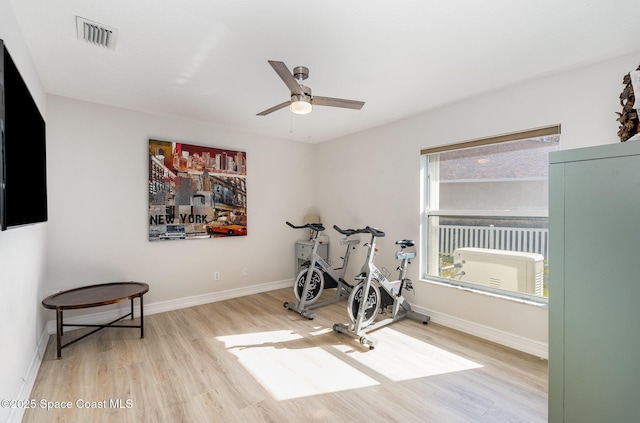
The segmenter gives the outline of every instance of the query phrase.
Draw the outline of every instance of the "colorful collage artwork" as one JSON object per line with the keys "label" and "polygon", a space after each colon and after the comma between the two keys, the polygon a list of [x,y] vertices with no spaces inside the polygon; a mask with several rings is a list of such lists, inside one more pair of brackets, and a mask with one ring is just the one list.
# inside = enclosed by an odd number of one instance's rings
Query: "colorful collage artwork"
{"label": "colorful collage artwork", "polygon": [[246,194],[246,153],[241,151],[149,139],[149,241],[215,238],[247,235]]}

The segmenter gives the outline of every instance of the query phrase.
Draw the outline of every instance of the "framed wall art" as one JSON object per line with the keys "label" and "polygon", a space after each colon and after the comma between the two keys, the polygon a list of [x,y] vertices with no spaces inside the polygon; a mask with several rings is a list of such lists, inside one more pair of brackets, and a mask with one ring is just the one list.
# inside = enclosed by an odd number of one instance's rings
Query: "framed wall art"
{"label": "framed wall art", "polygon": [[149,241],[215,238],[247,235],[246,194],[246,152],[221,148],[216,148],[183,143],[149,139]]}

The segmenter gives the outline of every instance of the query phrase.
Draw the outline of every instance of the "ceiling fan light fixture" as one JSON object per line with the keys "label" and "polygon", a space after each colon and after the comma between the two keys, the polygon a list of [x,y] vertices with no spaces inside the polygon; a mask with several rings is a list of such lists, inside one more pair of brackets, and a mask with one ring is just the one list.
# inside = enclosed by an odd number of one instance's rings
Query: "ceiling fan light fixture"
{"label": "ceiling fan light fixture", "polygon": [[308,77],[309,69],[303,66],[295,67],[292,74],[283,62],[268,60],[268,62],[289,89],[290,95],[290,101],[285,101],[277,105],[258,113],[257,116],[265,116],[271,113],[284,108],[288,105],[292,113],[301,114],[309,114],[312,110],[312,102],[317,106],[327,106],[359,110],[364,106],[365,102],[330,97],[312,96],[311,89],[301,83]]}
{"label": "ceiling fan light fixture", "polygon": [[304,95],[292,95],[290,107],[291,112],[298,114],[307,114],[312,111],[312,107],[309,96]]}

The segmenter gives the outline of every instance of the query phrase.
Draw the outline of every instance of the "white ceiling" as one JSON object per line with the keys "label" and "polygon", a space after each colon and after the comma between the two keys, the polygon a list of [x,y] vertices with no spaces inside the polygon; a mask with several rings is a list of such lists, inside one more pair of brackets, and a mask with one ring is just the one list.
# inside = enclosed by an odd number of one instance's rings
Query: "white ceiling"
{"label": "white ceiling", "polygon": [[[273,137],[315,143],[399,120],[439,106],[522,81],[639,51],[640,0],[386,0],[10,0],[46,91],[51,94],[147,112],[202,121]],[[285,108],[263,117],[255,114],[289,99],[289,90],[266,60],[282,61],[290,68],[302,65],[311,69],[306,83],[315,95],[365,101],[362,111],[316,106],[309,116],[294,115]],[[115,51],[95,46],[77,38],[75,16],[80,16],[118,30]]]}

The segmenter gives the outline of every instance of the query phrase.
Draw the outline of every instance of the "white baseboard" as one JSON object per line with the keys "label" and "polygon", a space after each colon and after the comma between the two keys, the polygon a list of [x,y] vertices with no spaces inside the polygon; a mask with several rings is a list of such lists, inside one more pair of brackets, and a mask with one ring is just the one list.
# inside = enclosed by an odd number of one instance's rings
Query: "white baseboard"
{"label": "white baseboard", "polygon": [[[454,316],[413,307],[419,312],[430,316],[433,322],[533,355],[548,360],[548,344],[466,320]],[[144,305],[145,315],[149,315],[201,305],[233,298],[289,287],[293,285],[293,280],[283,280],[259,285],[183,298]],[[120,309],[106,311],[65,318],[65,324],[81,323],[98,324],[113,320],[129,312],[129,307],[125,305]],[[47,331],[48,335],[56,333],[56,320],[47,321]],[[134,313],[139,314],[139,306],[134,307]]]}
{"label": "white baseboard", "polygon": [[[274,282],[231,290],[189,297],[168,301],[144,305],[145,315],[155,314],[224,300],[293,286],[293,279],[281,281]],[[50,336],[56,333],[56,320],[50,320],[46,324],[41,334],[28,371],[19,390],[17,400],[29,400]],[[65,317],[65,324],[81,323],[94,324],[99,324],[116,319],[121,316],[129,313],[130,309],[125,301],[123,308],[71,317]],[[21,423],[25,411],[25,408],[14,408],[9,416],[8,423]],[[134,313],[139,314],[139,306],[134,306]]]}
{"label": "white baseboard", "polygon": [[[181,309],[225,300],[293,286],[293,279],[280,281],[273,282],[230,290],[217,292],[165,301],[150,304],[144,303],[144,316]],[[120,308],[99,312],[70,317],[65,314],[64,321],[65,324],[100,324],[105,322],[114,320],[130,312],[129,302],[122,302]],[[56,333],[56,320],[49,320],[46,326],[47,331],[50,335]],[[139,307],[136,303],[134,307],[134,314],[139,315]]]}
{"label": "white baseboard", "polygon": [[[428,315],[433,322],[536,356],[548,360],[548,344],[466,320],[453,316],[415,307],[415,311]],[[211,293],[148,304],[144,304],[145,315],[149,315],[191,307],[268,291],[289,287],[293,285],[293,280],[290,279],[219,292]],[[75,316],[65,316],[65,324],[99,324],[116,319],[128,313],[130,309],[127,302],[123,302],[121,308]],[[32,384],[38,369],[48,341],[48,335],[56,333],[56,321],[50,319],[47,323],[34,357],[34,361],[29,374],[25,379]],[[139,316],[139,306],[135,305],[133,312]],[[31,386],[22,389],[28,394]]]}
{"label": "white baseboard", "polygon": [[433,322],[462,332],[467,333],[498,344],[539,357],[542,359],[548,359],[548,344],[503,331],[487,326],[481,325],[471,321],[465,320],[449,315],[415,307],[413,307],[416,311],[430,316]]}
{"label": "white baseboard", "polygon": [[[24,401],[31,399],[30,397],[48,342],[50,334],[46,331],[46,326],[40,335],[28,370],[22,381],[18,394],[16,399]],[[19,423],[22,421],[26,408],[22,407],[12,408],[8,418],[8,423]]]}
{"label": "white baseboard", "polygon": [[[540,342],[448,315],[414,307],[417,312],[429,315],[432,322],[463,332],[548,360],[548,344]],[[293,285],[293,280],[284,280],[254,286],[182,298],[145,305],[145,315],[149,315],[201,305],[233,298],[289,287]],[[20,390],[18,399],[27,400],[32,390],[50,335],[57,333],[55,319],[47,322],[41,335],[29,369]],[[65,318],[65,323],[71,324],[78,323],[98,324],[115,319],[129,312],[129,306],[118,309]],[[12,410],[8,423],[19,423],[22,419],[25,409],[17,408]],[[135,306],[133,311],[139,315],[139,306]]]}

